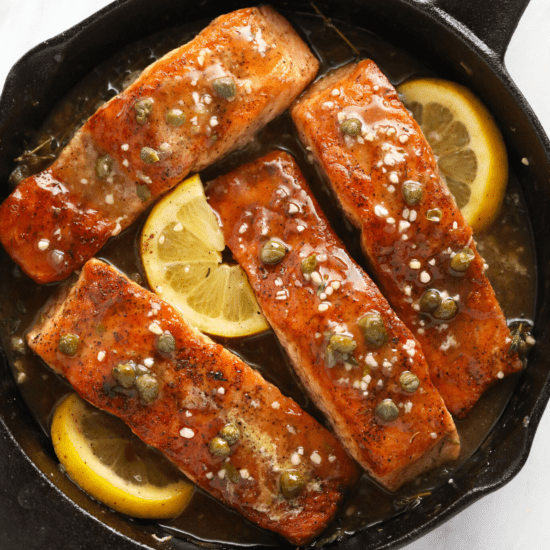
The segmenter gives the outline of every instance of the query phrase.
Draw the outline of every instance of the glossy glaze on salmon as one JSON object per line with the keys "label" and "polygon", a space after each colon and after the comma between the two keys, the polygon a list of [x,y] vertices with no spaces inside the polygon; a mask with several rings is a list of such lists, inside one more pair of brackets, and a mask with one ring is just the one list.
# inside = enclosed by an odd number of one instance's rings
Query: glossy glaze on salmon
{"label": "glossy glaze on salmon", "polygon": [[96,253],[108,240],[132,223],[150,204],[192,172],[199,171],[225,154],[249,141],[258,129],[285,110],[317,73],[318,62],[286,20],[268,6],[240,10],[218,18],[189,43],[171,52],[147,68],[133,84],[98,110],[82,127],[50,168],[23,181],[0,208],[0,240],[15,261],[37,282],[45,283],[63,279]]}
{"label": "glossy glaze on salmon", "polygon": [[[119,417],[145,442],[161,451],[195,483],[260,526],[279,533],[295,544],[303,544],[318,535],[332,518],[345,493],[357,480],[358,468],[333,435],[241,360],[188,325],[176,310],[105,263],[93,259],[86,263],[76,284],[50,304],[41,315],[41,321],[28,335],[29,346],[55,371],[65,377],[82,397],[94,405]],[[159,395],[148,404],[133,387],[123,388],[113,376],[113,367],[130,362],[149,373],[159,384]],[[226,424],[237,425],[240,437],[230,445],[231,452],[228,457],[213,455],[209,444]],[[285,498],[281,492],[285,471],[299,474],[305,484],[295,497]],[[75,355],[66,355],[59,341],[68,334],[79,336]],[[160,336],[169,332],[175,340],[175,351],[159,351]]]}
{"label": "glossy glaze on salmon", "polygon": [[[369,277],[349,256],[322,213],[293,158],[286,153],[274,152],[207,184],[208,201],[220,218],[226,243],[247,274],[262,310],[288,354],[297,373],[316,404],[326,415],[341,441],[355,459],[380,483],[390,490],[394,490],[424,471],[456,458],[460,447],[454,423],[432,383],[422,351],[411,333],[397,317]],[[374,313],[381,315],[387,332],[386,342],[379,346],[370,342],[360,327],[360,320]],[[274,241],[287,248],[284,257],[274,264],[266,263],[264,245]],[[397,418],[389,420],[375,411],[380,405],[394,407]],[[420,385],[406,392],[401,383],[403,373]]]}
{"label": "glossy glaze on salmon", "polygon": [[[488,386],[496,380],[522,368],[516,353],[509,353],[511,339],[507,325],[490,283],[484,273],[484,261],[477,252],[472,233],[439,173],[435,156],[415,121],[401,102],[394,88],[371,60],[343,67],[315,84],[292,106],[291,113],[303,142],[328,178],[343,211],[361,233],[361,243],[380,288],[396,312],[418,339],[429,363],[432,380],[452,413],[460,417],[467,414]],[[436,300],[445,302],[445,309],[427,307],[425,292],[437,290]],[[460,252],[470,263],[466,270],[455,270],[453,259]],[[361,124],[359,134],[351,135],[342,124],[353,118]],[[407,187],[423,194],[417,203]],[[452,317],[456,305],[459,311]]]}

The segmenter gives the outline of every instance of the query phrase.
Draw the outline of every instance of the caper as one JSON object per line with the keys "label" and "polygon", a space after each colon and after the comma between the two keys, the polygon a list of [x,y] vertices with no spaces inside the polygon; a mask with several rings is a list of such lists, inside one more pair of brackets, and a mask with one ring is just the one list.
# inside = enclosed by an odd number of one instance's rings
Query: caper
{"label": "caper", "polygon": [[357,346],[357,343],[350,337],[345,335],[335,334],[330,337],[330,344],[334,350],[343,353],[347,354],[353,352]]}
{"label": "caper", "polygon": [[375,348],[380,348],[385,344],[388,338],[388,334],[380,313],[376,312],[371,312],[358,321],[358,325],[362,330],[365,338],[370,345]]}
{"label": "caper", "polygon": [[283,496],[287,499],[292,499],[298,496],[301,491],[305,485],[305,481],[303,477],[299,472],[293,471],[286,471],[282,473],[279,482],[280,490]]}
{"label": "caper", "polygon": [[140,155],[141,159],[148,164],[154,164],[154,163],[159,161],[160,159],[157,152],[153,149],[149,147],[143,147],[141,150]]}
{"label": "caper", "polygon": [[112,369],[112,373],[113,377],[116,381],[120,385],[125,388],[130,388],[135,384],[136,376],[135,365],[130,362],[126,363],[121,363],[117,365]]}
{"label": "caper", "polygon": [[420,384],[419,377],[409,371],[403,371],[400,376],[400,383],[401,387],[405,392],[412,393],[416,391]]}
{"label": "caper", "polygon": [[429,221],[436,222],[440,222],[442,218],[442,211],[438,208],[427,210],[426,217]]}
{"label": "caper", "polygon": [[360,120],[356,118],[351,118],[342,122],[340,126],[342,133],[354,137],[360,135],[362,127],[362,124]]}
{"label": "caper", "polygon": [[231,482],[236,484],[237,483],[238,483],[240,479],[240,475],[235,466],[229,463],[225,463],[222,468],[226,473],[225,477]]}
{"label": "caper", "polygon": [[468,247],[465,247],[452,258],[450,264],[451,268],[455,271],[459,272],[463,272],[467,271],[475,257],[473,250]]}
{"label": "caper", "polygon": [[173,353],[176,349],[176,341],[174,337],[170,332],[167,331],[160,335],[157,341],[157,349],[162,353],[167,353],[165,354]]}
{"label": "caper", "polygon": [[215,79],[212,83],[212,86],[215,92],[221,97],[225,99],[231,99],[235,97],[236,93],[236,86],[234,80],[230,77],[223,77]]}
{"label": "caper", "polygon": [[431,290],[426,290],[420,299],[419,305],[421,310],[426,313],[432,313],[436,311],[440,306],[442,301],[440,293],[434,289],[429,289]]}
{"label": "caper", "polygon": [[263,263],[273,265],[278,263],[283,260],[286,255],[287,251],[283,244],[277,241],[271,240],[265,243],[262,247],[260,253],[260,257]]}
{"label": "caper", "polygon": [[441,320],[448,320],[453,318],[457,314],[458,310],[458,306],[453,298],[448,297],[448,298],[443,299],[440,306],[433,314],[434,317]]}
{"label": "caper", "polygon": [[136,193],[139,199],[143,202],[145,202],[151,198],[151,193],[147,185],[143,184],[136,184]]}
{"label": "caper", "polygon": [[316,269],[318,265],[317,258],[315,254],[313,254],[305,258],[301,263],[301,269],[303,274],[311,274]]}
{"label": "caper", "polygon": [[399,415],[399,410],[396,404],[390,399],[385,399],[378,404],[375,410],[376,415],[382,420],[388,422],[394,421]]}
{"label": "caper", "polygon": [[186,121],[186,116],[184,112],[179,109],[171,109],[166,115],[166,122],[170,125],[178,127],[183,125]]}
{"label": "caper", "polygon": [[77,352],[79,341],[79,336],[74,334],[69,333],[60,337],[58,345],[58,350],[65,355],[70,356],[75,356]]}
{"label": "caper", "polygon": [[216,456],[223,457],[228,456],[231,452],[230,446],[226,440],[221,437],[214,437],[209,444],[209,449],[210,453]]}
{"label": "caper", "polygon": [[232,445],[237,442],[240,438],[241,434],[238,426],[233,423],[229,423],[224,426],[219,432],[219,436],[223,439],[230,445]]}
{"label": "caper", "polygon": [[98,158],[95,165],[95,170],[96,176],[100,179],[104,180],[111,174],[113,167],[114,159],[108,155],[103,155]]}
{"label": "caper", "polygon": [[159,393],[159,384],[157,380],[152,376],[148,374],[144,374],[136,378],[135,383],[136,388],[141,398],[147,403],[152,403],[157,397]]}
{"label": "caper", "polygon": [[136,120],[138,124],[142,125],[146,124],[149,115],[152,111],[153,107],[153,103],[151,99],[144,99],[136,102],[135,106],[136,116]]}
{"label": "caper", "polygon": [[403,183],[402,190],[403,197],[407,205],[412,206],[416,205],[422,200],[423,194],[422,186],[419,183],[412,180],[408,180]]}

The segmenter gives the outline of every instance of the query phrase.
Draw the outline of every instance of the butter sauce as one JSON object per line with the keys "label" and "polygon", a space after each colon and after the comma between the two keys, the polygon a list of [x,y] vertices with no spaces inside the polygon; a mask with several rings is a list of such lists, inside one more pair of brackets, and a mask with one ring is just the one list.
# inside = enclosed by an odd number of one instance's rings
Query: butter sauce
{"label": "butter sauce", "polygon": [[[182,28],[171,29],[129,46],[96,69],[60,103],[37,134],[29,149],[39,149],[20,163],[11,178],[12,184],[47,167],[68,142],[75,131],[100,105],[118,93],[134,74],[170,50],[190,40],[206,23],[202,22]],[[420,499],[435,491],[432,502],[437,502],[437,488],[446,483],[480,446],[500,415],[514,389],[518,376],[511,376],[489,390],[465,419],[457,422],[462,445],[459,460],[419,478],[394,494],[390,494],[364,476],[343,506],[336,519],[314,546],[381,522],[414,506]],[[1,329],[4,346],[23,397],[40,426],[48,436],[50,417],[57,400],[72,389],[26,349],[22,339],[40,308],[59,285],[40,286],[24,276],[2,249],[0,256],[0,293],[7,298],[0,306]],[[487,272],[507,318],[531,317],[534,309],[536,280],[533,248],[528,219],[515,176],[511,174],[506,199],[500,217],[488,230],[475,236],[479,251],[489,265]],[[294,156],[333,227],[346,244],[351,255],[362,265],[367,265],[360,250],[358,237],[334,205],[330,194],[297,138],[289,117],[287,112],[264,128],[249,145],[201,173],[204,182],[277,148],[284,149]],[[197,491],[186,511],[173,521],[157,524],[139,522],[145,530],[208,543],[281,547],[281,540],[272,534],[258,529],[207,495]],[[272,331],[240,340],[217,339],[250,364],[319,420],[324,421],[304,392],[274,336]],[[340,28],[365,57],[373,58],[395,86],[411,76],[435,74],[431,69],[368,31],[341,24]],[[346,44],[317,17],[289,16],[290,21],[306,38],[321,61],[320,75],[353,59],[352,53]],[[138,222],[109,242],[100,252],[99,257],[111,263],[142,284],[145,280],[138,254],[139,234],[147,212]]]}

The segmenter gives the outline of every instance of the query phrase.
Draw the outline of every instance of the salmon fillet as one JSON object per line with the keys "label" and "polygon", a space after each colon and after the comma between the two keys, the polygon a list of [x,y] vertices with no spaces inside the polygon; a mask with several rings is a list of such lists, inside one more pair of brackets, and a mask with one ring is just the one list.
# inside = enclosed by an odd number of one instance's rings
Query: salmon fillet
{"label": "salmon fillet", "polygon": [[[93,259],[86,263],[76,284],[51,303],[42,314],[42,321],[28,333],[28,345],[56,372],[68,380],[80,396],[96,406],[119,417],[145,442],[161,451],[198,485],[260,526],[279,533],[295,544],[303,544],[320,534],[334,515],[345,493],[357,480],[358,468],[334,436],[243,361],[187,324],[176,310],[105,263]],[[134,387],[123,387],[113,373],[113,368],[130,362],[147,371],[159,383],[158,397],[147,402]],[[210,445],[227,423],[237,427],[240,434],[236,442],[229,441],[231,451],[228,457],[211,454]],[[282,494],[283,477],[289,473],[300,475],[304,484],[296,496],[286,497]],[[76,355],[64,355],[60,340],[69,333],[79,337]],[[175,339],[175,351],[159,351],[160,336],[169,332]]]}
{"label": "salmon fillet", "polygon": [[257,130],[285,110],[317,73],[318,62],[287,21],[270,7],[239,10],[217,18],[189,43],[171,52],[144,70],[136,82],[99,109],[82,127],[50,168],[23,181],[0,207],[0,241],[16,262],[37,282],[46,283],[63,279],[93,256],[109,239],[131,224],[150,204],[192,172],[199,171],[225,154],[249,141]]}
{"label": "salmon fillet", "polygon": [[[349,220],[360,230],[362,247],[378,284],[396,312],[418,339],[427,358],[432,379],[451,413],[459,417],[466,415],[489,385],[496,380],[521,369],[522,365],[516,353],[509,353],[511,338],[506,322],[490,283],[484,273],[484,261],[477,252],[472,233],[440,175],[434,154],[418,126],[387,79],[372,61],[367,60],[340,69],[314,84],[292,107],[291,114],[303,142],[328,178],[337,199]],[[359,135],[353,135],[353,124],[360,127]]]}
{"label": "salmon fillet", "polygon": [[[350,257],[317,204],[293,158],[286,153],[274,152],[207,184],[208,201],[220,218],[226,243],[236,260],[245,270],[264,314],[290,357],[295,370],[317,406],[325,413],[340,440],[352,456],[381,484],[390,490],[395,490],[424,471],[458,457],[460,447],[454,423],[441,398],[431,382],[423,353],[413,335],[397,317],[369,277]],[[386,341],[380,346],[371,343],[360,327],[361,319],[376,312],[383,320],[387,333]],[[277,263],[266,262],[265,247],[275,241],[288,250]],[[400,381],[404,372],[418,387],[406,392]],[[380,405],[391,408],[396,417],[391,419],[376,412]],[[306,268],[312,257],[317,265],[312,269]]]}

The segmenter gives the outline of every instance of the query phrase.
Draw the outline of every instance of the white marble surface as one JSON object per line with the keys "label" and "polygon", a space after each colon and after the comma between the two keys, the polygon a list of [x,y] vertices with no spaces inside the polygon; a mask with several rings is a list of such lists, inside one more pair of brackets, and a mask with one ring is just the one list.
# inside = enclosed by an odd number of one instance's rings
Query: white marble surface
{"label": "white marble surface", "polygon": [[[547,464],[550,453],[550,413],[543,416],[527,465],[508,485],[471,506],[459,515],[421,539],[407,546],[405,550],[523,550],[527,549],[542,550],[550,548],[550,471]],[[65,30],[109,3],[107,0],[0,0],[0,83],[4,82],[7,73],[16,60],[33,46]],[[518,86],[530,103],[546,131],[550,134],[550,102],[548,98],[550,87],[550,0],[531,0],[511,42],[506,58],[506,66]]]}

